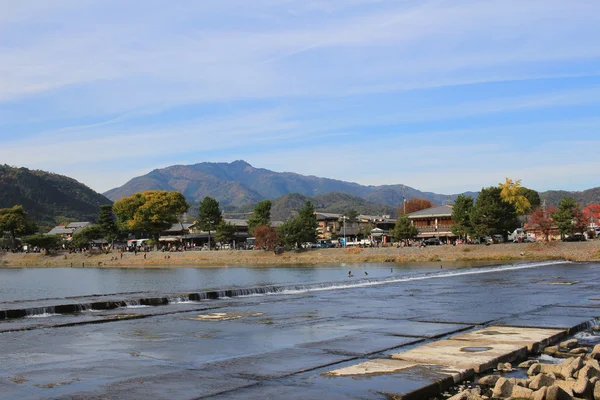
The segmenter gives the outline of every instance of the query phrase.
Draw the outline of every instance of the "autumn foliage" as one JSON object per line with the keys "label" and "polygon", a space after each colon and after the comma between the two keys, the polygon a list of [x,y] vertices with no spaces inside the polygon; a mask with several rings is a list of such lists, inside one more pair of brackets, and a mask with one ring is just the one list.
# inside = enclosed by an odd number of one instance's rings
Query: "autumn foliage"
{"label": "autumn foliage", "polygon": [[556,208],[551,208],[545,209],[541,207],[536,207],[533,211],[528,218],[528,223],[536,227],[544,236],[545,241],[548,241],[550,235],[552,231],[557,229],[556,225],[553,220],[551,216],[556,210]]}
{"label": "autumn foliage", "polygon": [[276,230],[268,226],[263,225],[255,228],[254,229],[255,243],[256,247],[260,248],[264,250],[272,250],[279,244],[280,240],[279,236]]}
{"label": "autumn foliage", "polygon": [[404,205],[401,204],[398,208],[398,215],[410,214],[411,213],[425,209],[433,207],[433,203],[429,200],[418,198],[412,198],[414,199],[407,200]]}

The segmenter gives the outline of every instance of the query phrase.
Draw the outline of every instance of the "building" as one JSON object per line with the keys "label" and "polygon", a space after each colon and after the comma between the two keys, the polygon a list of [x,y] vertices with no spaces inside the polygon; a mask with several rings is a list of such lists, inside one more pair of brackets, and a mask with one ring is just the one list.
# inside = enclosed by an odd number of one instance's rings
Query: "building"
{"label": "building", "polygon": [[423,239],[432,237],[439,238],[442,242],[447,243],[453,242],[456,238],[455,234],[451,232],[451,227],[456,224],[452,219],[452,206],[448,205],[443,205],[420,210],[406,215],[419,232],[417,238]]}
{"label": "building", "polygon": [[70,241],[75,233],[87,227],[92,225],[91,222],[70,222],[72,223],[58,225],[48,232],[46,235],[61,235],[64,240]]}

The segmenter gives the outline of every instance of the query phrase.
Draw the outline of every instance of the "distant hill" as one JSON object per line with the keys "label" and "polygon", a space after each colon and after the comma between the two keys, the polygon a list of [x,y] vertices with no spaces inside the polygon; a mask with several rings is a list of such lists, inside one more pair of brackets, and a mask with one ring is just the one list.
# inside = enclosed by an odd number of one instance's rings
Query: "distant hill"
{"label": "distant hill", "polygon": [[68,177],[43,171],[11,167],[7,165],[0,165],[0,208],[7,208],[16,205],[22,205],[31,218],[43,225],[55,225],[57,220],[63,218],[70,218],[82,221],[91,221],[97,218],[100,204],[111,204],[110,200],[77,181]]}
{"label": "distant hill", "polygon": [[[155,170],[146,175],[134,178],[121,187],[113,189],[105,193],[108,198],[115,201],[139,191],[162,189],[167,190],[176,190],[184,194],[191,204],[196,204],[207,195],[218,200],[223,207],[232,206],[237,207],[267,199],[275,199],[288,194],[295,193],[311,197],[332,193],[343,193],[359,197],[370,202],[395,207],[401,204],[404,190],[407,199],[418,197],[426,199],[440,205],[448,199],[454,200],[458,194],[447,195],[421,191],[407,186],[403,189],[403,185],[366,186],[350,182],[312,176],[307,176],[289,172],[276,172],[265,169],[256,168],[244,161],[235,161],[231,163],[201,163],[187,166],[179,165]],[[466,193],[475,197],[475,193]]]}
{"label": "distant hill", "polygon": [[589,189],[582,191],[573,191],[553,190],[540,193],[540,198],[542,201],[546,200],[550,204],[554,205],[558,205],[559,201],[566,196],[571,196],[575,198],[577,202],[585,206],[592,204],[596,204],[600,203],[600,187],[594,187],[596,188]]}
{"label": "distant hill", "polygon": [[[272,207],[271,214],[272,220],[286,220],[294,216],[294,211],[299,211],[305,204],[307,200],[310,200],[317,211],[333,213],[344,213],[350,210],[356,210],[359,214],[372,215],[388,215],[395,216],[396,211],[395,207],[370,202],[359,197],[342,193],[331,193],[310,197],[295,193],[293,194],[287,194],[276,199],[272,200]],[[240,207],[234,210],[230,209],[227,211],[235,213],[243,213],[253,211],[255,204],[250,204]]]}

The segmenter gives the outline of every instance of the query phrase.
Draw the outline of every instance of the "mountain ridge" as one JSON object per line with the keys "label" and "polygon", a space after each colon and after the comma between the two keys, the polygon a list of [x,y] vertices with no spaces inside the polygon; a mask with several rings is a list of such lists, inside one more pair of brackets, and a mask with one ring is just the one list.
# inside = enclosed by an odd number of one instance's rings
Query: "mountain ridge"
{"label": "mountain ridge", "polygon": [[7,208],[17,205],[22,205],[30,217],[37,222],[47,225],[55,225],[58,219],[69,218],[84,221],[96,220],[100,205],[112,203],[109,199],[74,179],[66,176],[40,170],[30,170],[26,168],[19,168],[6,165],[0,165],[0,208]]}
{"label": "mountain ridge", "polygon": [[[176,165],[152,171],[145,175],[134,178],[122,186],[110,190],[104,193],[106,197],[114,201],[139,191],[156,189],[180,191],[192,203],[196,203],[206,196],[214,197],[223,205],[236,207],[266,199],[273,200],[286,194],[297,193],[310,197],[330,193],[344,193],[360,197],[371,202],[395,207],[402,202],[402,197],[410,198],[421,197],[438,204],[455,199],[458,194],[447,195],[430,192],[423,192],[411,187],[399,184],[389,185],[361,185],[357,183],[290,172],[275,172],[267,169],[255,167],[241,159],[230,163],[210,163],[206,162],[189,165]],[[465,192],[469,195],[476,195],[476,192]]]}

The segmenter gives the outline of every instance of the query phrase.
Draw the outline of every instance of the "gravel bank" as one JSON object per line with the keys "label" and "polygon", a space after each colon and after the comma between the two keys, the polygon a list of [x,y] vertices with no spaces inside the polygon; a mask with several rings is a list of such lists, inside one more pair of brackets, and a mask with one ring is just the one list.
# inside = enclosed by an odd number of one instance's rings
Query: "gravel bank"
{"label": "gravel bank", "polygon": [[503,261],[522,260],[536,261],[561,259],[580,262],[589,261],[600,261],[600,240],[575,243],[555,242],[551,243],[478,245],[441,246],[398,248],[336,249],[313,249],[296,252],[289,251],[279,255],[264,251],[191,251],[175,253],[152,252],[147,254],[145,260],[143,253],[124,253],[122,260],[118,251],[107,254],[54,254],[50,255],[34,254],[5,254],[0,257],[0,268],[23,267],[108,267],[135,267],[139,268],[166,267],[209,267],[231,265],[271,266],[293,264],[308,264],[386,262],[404,263],[413,262]]}

